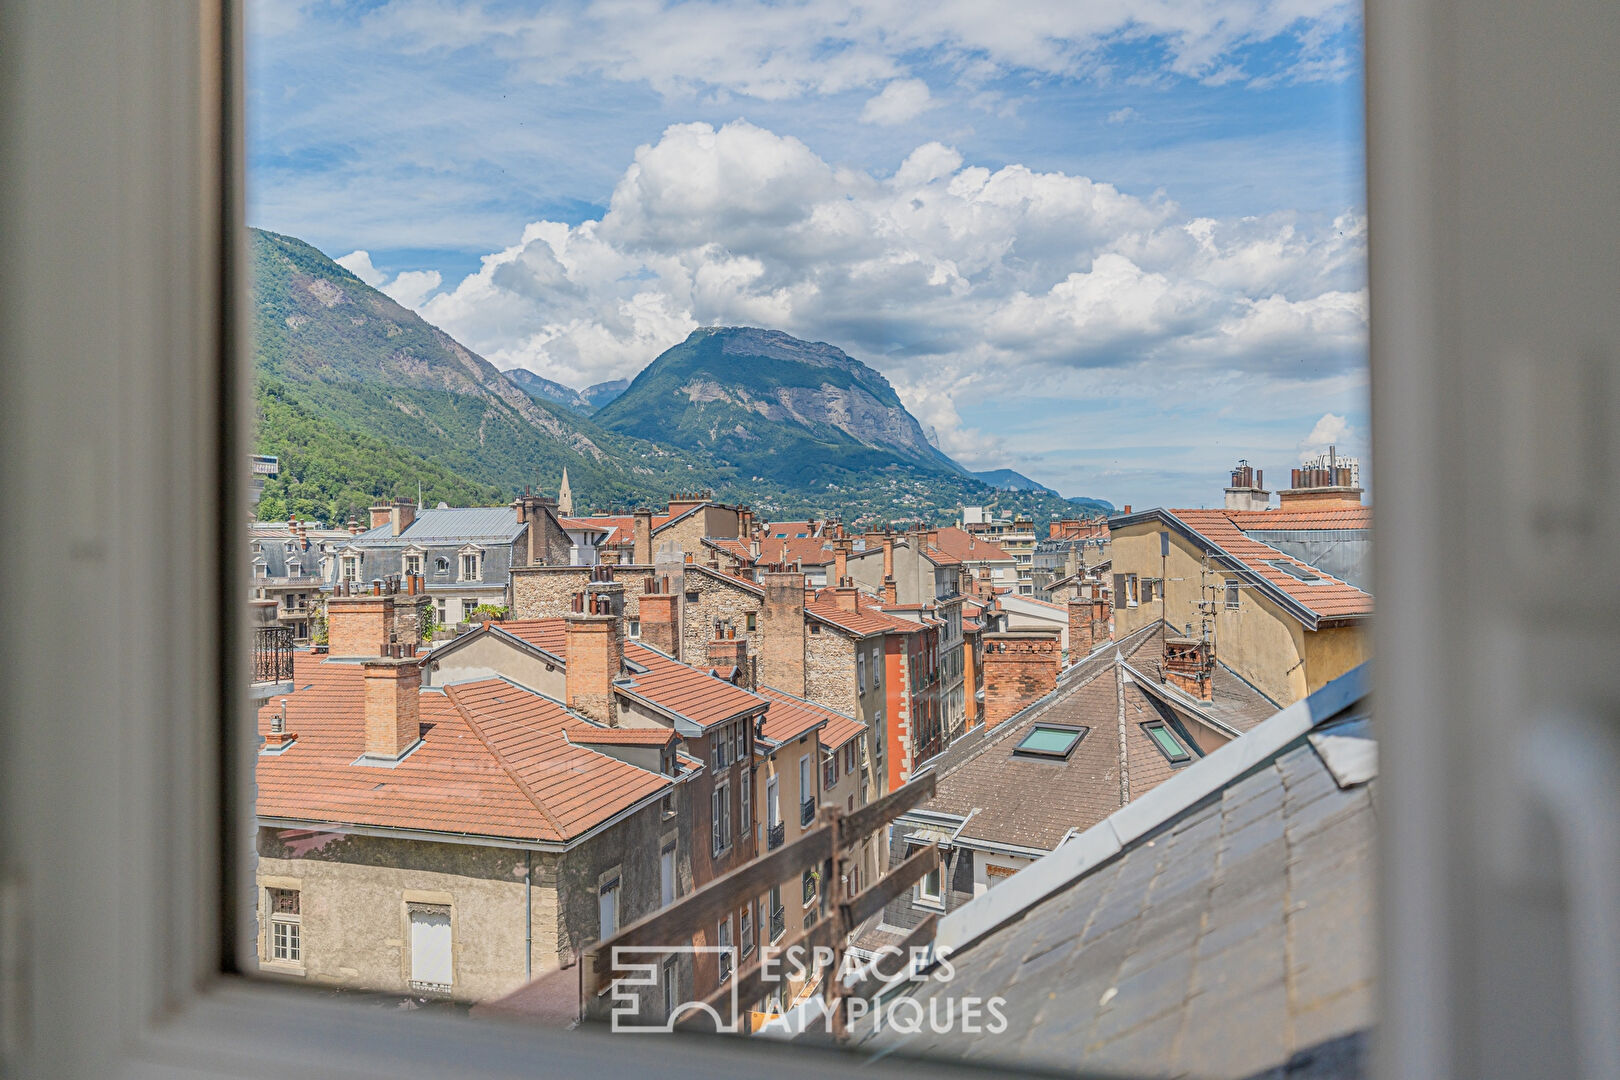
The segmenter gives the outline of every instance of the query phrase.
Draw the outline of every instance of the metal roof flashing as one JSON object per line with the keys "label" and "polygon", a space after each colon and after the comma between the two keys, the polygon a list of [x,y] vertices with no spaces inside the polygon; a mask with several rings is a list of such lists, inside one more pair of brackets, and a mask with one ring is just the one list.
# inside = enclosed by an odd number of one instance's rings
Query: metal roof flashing
{"label": "metal roof flashing", "polygon": [[986,892],[940,918],[934,945],[957,953],[1010,922],[1169,823],[1345,711],[1371,692],[1371,662],[1361,665],[1253,728],[1247,733],[1189,765],[1139,799],[1134,800],[1019,872],[1016,882]]}

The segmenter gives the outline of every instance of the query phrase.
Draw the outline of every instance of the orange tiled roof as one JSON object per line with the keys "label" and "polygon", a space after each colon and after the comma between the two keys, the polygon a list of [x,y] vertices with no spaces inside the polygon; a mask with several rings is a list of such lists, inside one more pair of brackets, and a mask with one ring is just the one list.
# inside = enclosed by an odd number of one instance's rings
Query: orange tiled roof
{"label": "orange tiled roof", "polygon": [[759,696],[703,671],[677,661],[663,653],[636,642],[625,642],[624,659],[648,669],[643,673],[633,674],[626,683],[615,683],[615,689],[646,700],[662,710],[683,717],[704,728],[766,707],[768,703]]}
{"label": "orange tiled roof", "polygon": [[808,732],[827,723],[830,718],[838,715],[822,707],[769,686],[761,685],[757,693],[770,700],[771,706],[763,724],[761,733],[764,738],[777,743],[791,742]]}
{"label": "orange tiled roof", "polygon": [[766,538],[796,538],[801,532],[808,537],[814,537],[816,530],[816,523],[808,521],[791,521],[777,523],[765,524],[764,529]]}
{"label": "orange tiled roof", "polygon": [[1014,557],[992,541],[976,537],[965,530],[952,526],[938,529],[937,542],[938,549],[962,562],[993,561],[1013,561]]}
{"label": "orange tiled roof", "polygon": [[[670,785],[670,779],[569,742],[565,730],[582,723],[559,703],[498,678],[420,693],[423,743],[391,769],[354,764],[364,750],[364,679],[362,666],[300,653],[295,654],[295,691],[287,697],[288,730],[298,737],[286,752],[257,758],[257,812],[261,817],[553,842],[572,840]],[[279,698],[259,710],[259,731],[268,733]]]}
{"label": "orange tiled roof", "polygon": [[[737,538],[705,538],[703,542],[739,559],[745,563],[752,564],[754,560],[750,546]],[[764,552],[764,546],[762,542],[762,556]]]}
{"label": "orange tiled roof", "polygon": [[774,537],[768,537],[761,541],[761,560],[768,562],[795,562],[808,566],[830,565],[834,560],[834,554],[830,546],[831,541],[816,537],[782,539]]}
{"label": "orange tiled roof", "polygon": [[[1321,619],[1360,617],[1372,614],[1373,600],[1371,595],[1264,543],[1250,539],[1235,519],[1244,519],[1251,529],[1260,527],[1256,519],[1272,519],[1273,512],[1260,511],[1190,510],[1172,510],[1167,512],[1238,561],[1267,585]],[[1281,561],[1300,567],[1325,579],[1325,584],[1308,584],[1271,565],[1270,561]],[[1354,509],[1304,512],[1289,512],[1286,518],[1295,519],[1302,513],[1315,515],[1354,514]],[[1295,525],[1282,527],[1328,527]]]}
{"label": "orange tiled roof", "polygon": [[568,728],[566,733],[570,741],[579,744],[665,746],[679,739],[679,735],[671,728],[656,727],[642,728],[611,728],[590,724],[580,723]]}
{"label": "orange tiled roof", "polygon": [[1346,507],[1340,506],[1311,509],[1294,508],[1260,511],[1235,511],[1227,512],[1233,523],[1245,531],[1253,529],[1370,529],[1372,525],[1372,508],[1365,506]]}
{"label": "orange tiled roof", "polygon": [[829,589],[819,592],[815,601],[805,605],[805,612],[859,636],[891,632],[911,633],[923,629],[922,624],[887,614],[876,602],[863,595],[857,598],[858,610],[854,612],[848,611],[838,605]]}
{"label": "orange tiled roof", "polygon": [[555,656],[566,659],[566,621],[560,617],[547,619],[509,620],[492,624],[496,630],[506,633]]}
{"label": "orange tiled roof", "polygon": [[962,560],[956,556],[944,551],[938,547],[924,546],[923,553],[937,565],[961,565]]}

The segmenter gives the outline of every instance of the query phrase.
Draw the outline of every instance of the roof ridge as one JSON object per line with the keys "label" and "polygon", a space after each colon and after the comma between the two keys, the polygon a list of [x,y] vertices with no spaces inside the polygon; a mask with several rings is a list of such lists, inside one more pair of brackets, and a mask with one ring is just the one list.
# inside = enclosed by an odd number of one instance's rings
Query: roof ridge
{"label": "roof ridge", "polygon": [[556,817],[530,785],[523,779],[514,766],[494,744],[460,699],[455,686],[446,686],[446,695],[482,744],[491,754],[497,763],[547,822],[559,838],[565,841],[569,839],[569,835]]}

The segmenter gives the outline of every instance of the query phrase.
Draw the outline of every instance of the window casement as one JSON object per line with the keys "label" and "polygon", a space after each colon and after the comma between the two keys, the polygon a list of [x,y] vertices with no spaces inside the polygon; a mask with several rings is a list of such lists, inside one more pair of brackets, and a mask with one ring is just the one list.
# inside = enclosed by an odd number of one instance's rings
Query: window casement
{"label": "window casement", "polygon": [[436,574],[443,575],[448,573],[450,568],[450,563],[448,558],[443,556],[435,557],[434,564],[434,570]]}
{"label": "window casement", "polygon": [[452,917],[450,906],[442,904],[408,903],[410,966],[410,988],[418,992],[434,994],[449,994],[453,989],[454,978]]}
{"label": "window casement", "polygon": [[1183,742],[1165,723],[1156,721],[1141,725],[1143,730],[1150,738],[1158,749],[1173,764],[1180,764],[1192,760],[1192,752]]}
{"label": "window casement", "polygon": [[[916,902],[922,906],[938,907],[942,906],[942,877],[941,870],[937,867],[918,882],[916,893]],[[912,848],[908,855],[912,852],[919,849]]]}
{"label": "window casement", "polygon": [[752,828],[751,807],[751,770],[746,767],[740,771],[739,782],[739,795],[738,830],[739,834],[745,834]]}
{"label": "window casement", "polygon": [[1079,725],[1035,724],[1013,749],[1014,755],[1066,760],[1090,729]]}
{"label": "window casement", "polygon": [[728,915],[725,919],[721,920],[717,926],[717,944],[722,950],[719,954],[719,981],[723,983],[730,979],[733,972],[733,959],[730,949],[732,945],[732,917]]}
{"label": "window casement", "polygon": [[636,618],[626,618],[626,636],[632,639],[639,639],[641,635],[640,619]]}
{"label": "window casement", "polygon": [[1224,591],[1224,605],[1226,610],[1238,610],[1240,606],[1240,595],[1241,591],[1239,582],[1235,578],[1226,580]]}
{"label": "window casement", "polygon": [[769,892],[767,902],[769,925],[768,930],[769,940],[773,943],[780,939],[785,932],[785,914],[782,898],[780,885],[773,885]]}
{"label": "window casement", "polygon": [[459,550],[458,555],[458,581],[482,581],[483,553],[482,549],[470,546]]}
{"label": "window casement", "polygon": [[803,871],[802,878],[802,898],[803,904],[807,910],[815,901],[817,888],[816,871],[812,868],[808,868]]}
{"label": "window casement", "polygon": [[717,856],[729,848],[732,841],[732,831],[729,784],[722,781],[715,786],[711,796],[711,816],[712,848],[713,854]]}
{"label": "window casement", "polygon": [[754,923],[751,903],[740,911],[738,918],[739,949],[741,958],[747,958],[754,950]]}
{"label": "window casement", "polygon": [[403,573],[410,575],[421,575],[423,565],[423,555],[419,552],[406,552],[403,556],[402,563]]}
{"label": "window casement", "polygon": [[829,790],[836,785],[838,774],[838,756],[835,750],[827,759],[824,764],[824,788]]}
{"label": "window casement", "polygon": [[1127,607],[1135,607],[1140,605],[1140,580],[1138,575],[1132,574],[1124,574],[1125,602]]}
{"label": "window casement", "polygon": [[621,884],[620,873],[616,870],[608,873],[599,885],[599,901],[598,905],[599,925],[598,940],[604,940],[616,933],[619,926],[619,896]]}
{"label": "window casement", "polygon": [[757,630],[757,614],[754,612],[749,612],[745,614],[745,629],[750,632]]}
{"label": "window casement", "polygon": [[447,621],[447,602],[445,598],[441,597],[436,599],[435,604],[435,615],[436,621],[440,626],[444,626]]}
{"label": "window casement", "polygon": [[479,604],[479,600],[474,597],[463,597],[461,600],[461,621],[466,622],[470,622]]}
{"label": "window casement", "polygon": [[661,983],[663,999],[664,1016],[666,1020],[671,1019],[679,1001],[678,994],[678,961],[676,956],[669,956],[663,960]]}
{"label": "window casement", "polygon": [[303,962],[301,934],[301,898],[299,890],[287,888],[267,888],[266,893],[266,909],[268,913],[267,942],[267,959],[273,963],[302,966]]}
{"label": "window casement", "polygon": [[858,694],[864,696],[867,688],[866,671],[866,654],[863,652],[857,652],[857,678]]}
{"label": "window casement", "polygon": [[660,855],[660,907],[666,907],[673,903],[677,894],[676,874],[677,870],[676,860],[677,844],[674,839],[663,844]]}
{"label": "window casement", "polygon": [[346,555],[341,559],[342,580],[347,583],[353,583],[358,581],[361,558],[359,555]]}
{"label": "window casement", "polygon": [[774,828],[782,822],[780,806],[779,785],[779,776],[771,775],[767,782],[766,806],[767,812],[766,826],[770,828]]}
{"label": "window casement", "polygon": [[847,773],[853,773],[856,767],[857,759],[858,741],[852,740],[844,749],[844,768]]}

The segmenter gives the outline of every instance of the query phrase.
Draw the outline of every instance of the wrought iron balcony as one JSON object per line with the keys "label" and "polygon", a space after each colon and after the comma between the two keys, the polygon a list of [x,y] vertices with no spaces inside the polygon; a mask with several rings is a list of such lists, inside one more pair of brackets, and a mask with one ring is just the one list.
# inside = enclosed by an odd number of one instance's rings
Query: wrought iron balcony
{"label": "wrought iron balcony", "polygon": [[767,826],[767,850],[773,850],[783,844],[785,837],[785,822],[779,822]]}
{"label": "wrought iron balcony", "polygon": [[816,814],[816,804],[814,798],[806,798],[801,805],[801,826],[809,826],[814,819]]}
{"label": "wrought iron balcony", "polygon": [[254,627],[253,652],[253,683],[271,683],[290,682],[293,678],[293,641],[291,628],[280,626]]}

